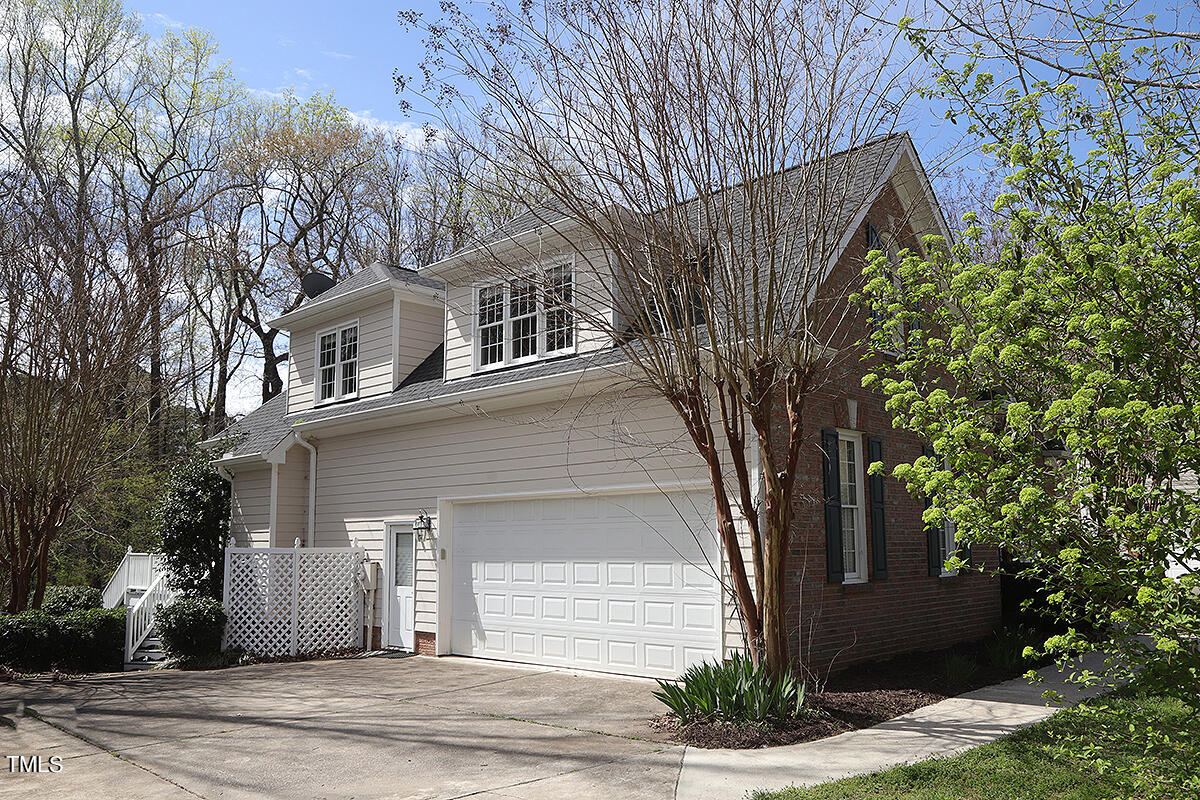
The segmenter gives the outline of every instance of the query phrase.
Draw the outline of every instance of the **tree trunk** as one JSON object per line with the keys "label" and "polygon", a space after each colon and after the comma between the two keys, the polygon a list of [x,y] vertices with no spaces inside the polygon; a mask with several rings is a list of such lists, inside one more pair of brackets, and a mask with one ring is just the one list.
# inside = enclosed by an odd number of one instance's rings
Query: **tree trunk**
{"label": "tree trunk", "polygon": [[264,331],[256,331],[261,343],[263,351],[262,398],[264,403],[278,395],[283,389],[283,380],[278,367],[287,357],[287,353],[277,354],[274,350],[274,343],[279,331],[271,327]]}

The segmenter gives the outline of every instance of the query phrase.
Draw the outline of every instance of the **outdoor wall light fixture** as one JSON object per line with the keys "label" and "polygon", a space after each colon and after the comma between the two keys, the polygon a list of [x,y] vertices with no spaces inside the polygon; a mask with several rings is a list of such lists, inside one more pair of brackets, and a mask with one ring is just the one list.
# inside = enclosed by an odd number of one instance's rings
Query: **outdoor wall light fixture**
{"label": "outdoor wall light fixture", "polygon": [[418,541],[423,543],[428,541],[432,538],[433,524],[431,519],[424,509],[421,509],[413,523],[412,528],[417,537]]}

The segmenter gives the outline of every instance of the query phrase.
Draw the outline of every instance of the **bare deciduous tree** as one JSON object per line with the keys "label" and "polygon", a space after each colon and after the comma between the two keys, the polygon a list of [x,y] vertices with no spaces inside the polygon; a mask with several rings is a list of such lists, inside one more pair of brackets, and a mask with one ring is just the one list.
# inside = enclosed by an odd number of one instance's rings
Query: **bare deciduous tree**
{"label": "bare deciduous tree", "polygon": [[11,167],[0,189],[0,431],[0,557],[10,573],[8,611],[40,606],[47,578],[50,546],[74,507],[107,465],[110,441],[128,415],[135,414],[144,388],[139,367],[146,354],[146,330],[152,302],[137,264],[122,253],[122,225],[117,200],[102,178],[106,156],[116,144],[116,123],[128,103],[127,59],[141,43],[136,21],[115,4],[103,2],[51,4],[13,2],[4,6],[0,32],[4,47],[0,69],[0,144]]}
{"label": "bare deciduous tree", "polygon": [[[446,121],[469,120],[479,138],[495,145],[476,154],[547,199],[534,213],[550,229],[572,226],[571,239],[595,242],[602,254],[578,253],[601,277],[566,288],[529,267],[540,254],[488,259],[477,277],[503,275],[516,294],[541,294],[551,315],[558,309],[621,347],[639,381],[671,405],[708,470],[728,575],[751,653],[778,672],[790,663],[786,581],[793,517],[806,500],[797,493],[796,474],[802,448],[815,434],[806,423],[806,402],[859,355],[860,330],[847,330],[846,286],[826,280],[850,226],[891,151],[884,147],[853,147],[894,131],[909,88],[895,30],[871,22],[867,3],[706,0],[663,0],[649,3],[525,4],[518,11],[493,8],[494,18],[448,5],[436,23],[411,13],[401,18],[427,33],[430,47],[421,84],[399,79],[398,91],[422,94]],[[748,529],[752,569],[745,563],[738,526]]]}

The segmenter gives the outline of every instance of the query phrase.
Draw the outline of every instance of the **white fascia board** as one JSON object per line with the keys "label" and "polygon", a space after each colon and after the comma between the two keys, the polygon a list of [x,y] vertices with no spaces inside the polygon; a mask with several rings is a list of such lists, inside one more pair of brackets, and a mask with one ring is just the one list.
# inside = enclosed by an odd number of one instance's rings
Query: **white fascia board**
{"label": "white fascia board", "polygon": [[210,465],[228,468],[246,465],[253,465],[260,466],[268,464],[262,452],[251,453],[233,456],[227,454],[223,455],[220,458],[209,460]]}

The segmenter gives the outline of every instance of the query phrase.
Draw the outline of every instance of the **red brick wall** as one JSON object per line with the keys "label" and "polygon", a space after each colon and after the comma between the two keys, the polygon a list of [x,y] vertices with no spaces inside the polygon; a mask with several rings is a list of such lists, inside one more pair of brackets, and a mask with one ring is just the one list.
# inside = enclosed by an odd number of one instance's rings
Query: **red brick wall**
{"label": "red brick wall", "polygon": [[433,656],[437,656],[435,634],[418,630],[415,634],[415,642],[416,652],[422,655]]}
{"label": "red brick wall", "polygon": [[[985,636],[1000,621],[999,579],[975,572],[947,578],[929,576],[926,536],[922,520],[923,500],[910,496],[904,486],[889,475],[893,465],[920,457],[922,443],[913,435],[893,430],[880,395],[862,389],[860,380],[866,370],[856,354],[848,352],[826,386],[805,408],[805,443],[798,470],[789,572],[789,624],[795,655],[820,673],[857,661],[872,660],[910,651],[936,648]],[[859,430],[865,436],[880,436],[887,475],[884,486],[888,578],[880,580],[872,574],[867,584],[829,584],[826,569],[821,430],[836,427]],[[880,230],[893,232],[904,247],[915,244],[893,192],[888,187],[867,217]],[[865,223],[857,232],[832,277],[832,285],[853,288],[861,272],[866,251]],[[861,338],[867,322],[860,312],[849,315],[846,342]],[[866,481],[867,564],[873,564],[870,522],[870,480]],[[974,563],[995,567],[997,552],[974,548]],[[857,400],[857,421],[851,426],[847,399]]]}

